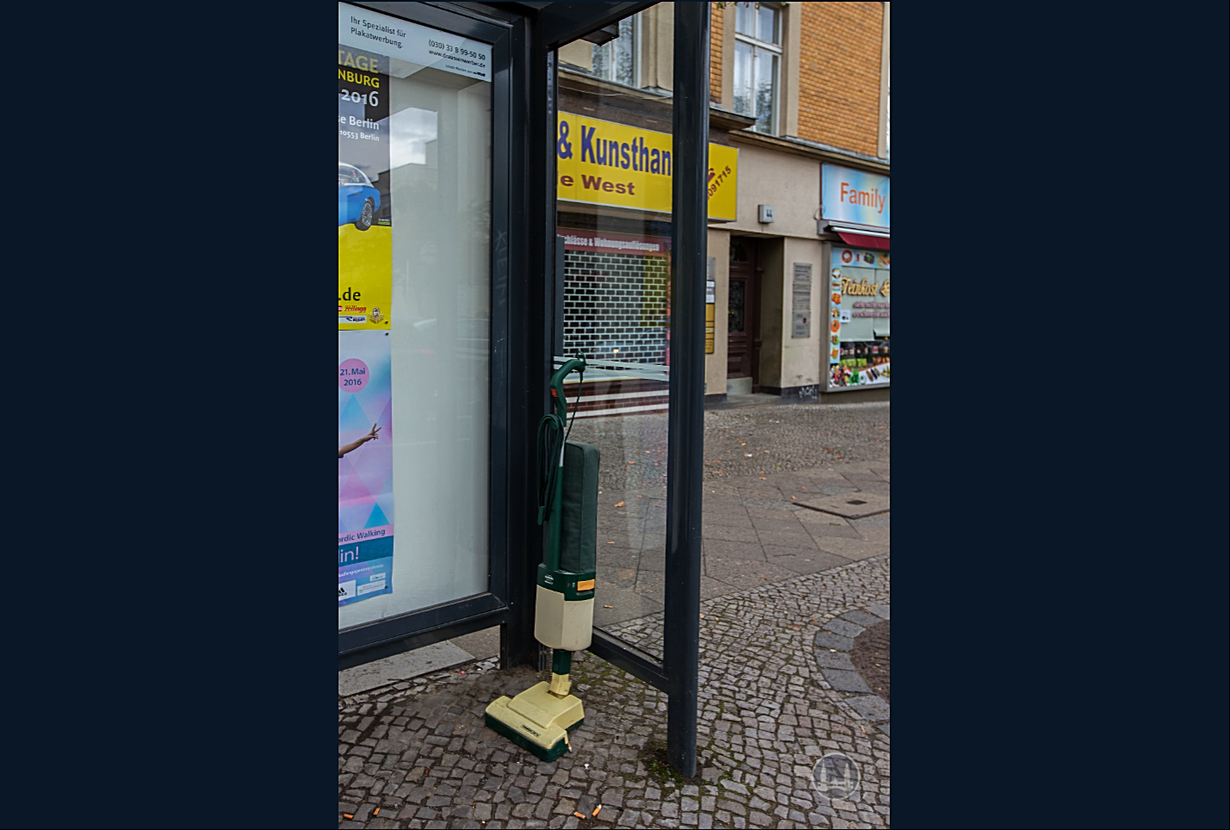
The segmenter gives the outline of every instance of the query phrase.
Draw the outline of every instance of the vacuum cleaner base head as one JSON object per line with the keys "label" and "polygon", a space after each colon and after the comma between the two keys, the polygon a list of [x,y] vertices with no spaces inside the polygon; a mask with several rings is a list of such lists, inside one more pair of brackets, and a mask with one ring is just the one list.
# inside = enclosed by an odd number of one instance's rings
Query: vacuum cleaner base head
{"label": "vacuum cleaner base head", "polygon": [[485,711],[485,724],[544,761],[554,761],[568,750],[567,733],[582,725],[584,718],[582,702],[572,694],[561,698],[549,693],[549,683],[543,681],[512,698],[503,696],[490,704]]}

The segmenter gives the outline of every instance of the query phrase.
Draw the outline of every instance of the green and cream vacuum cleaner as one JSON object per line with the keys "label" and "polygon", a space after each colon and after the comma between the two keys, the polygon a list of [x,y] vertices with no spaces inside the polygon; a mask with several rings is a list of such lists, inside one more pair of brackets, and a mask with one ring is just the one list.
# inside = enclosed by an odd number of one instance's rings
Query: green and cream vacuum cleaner
{"label": "green and cream vacuum cleaner", "polygon": [[512,698],[503,696],[486,707],[485,724],[545,761],[553,761],[569,749],[568,733],[583,723],[584,714],[581,700],[569,693],[572,652],[587,648],[591,643],[596,571],[596,526],[599,450],[593,446],[567,440],[572,424],[565,429],[568,408],[562,382],[572,371],[584,372],[585,362],[580,357],[566,361],[553,375],[550,382],[552,413],[544,417],[538,428],[538,524],[546,524],[546,546],[544,562],[538,566],[535,617],[535,638],[553,651],[551,682],[542,681]]}

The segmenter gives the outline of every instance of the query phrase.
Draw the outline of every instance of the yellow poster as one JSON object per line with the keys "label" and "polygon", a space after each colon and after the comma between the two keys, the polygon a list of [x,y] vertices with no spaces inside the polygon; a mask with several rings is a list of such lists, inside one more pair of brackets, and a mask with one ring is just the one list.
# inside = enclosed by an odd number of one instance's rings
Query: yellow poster
{"label": "yellow poster", "polygon": [[389,132],[388,58],[339,45],[338,90],[338,241],[339,266],[338,331],[390,330],[392,263],[392,231]]}
{"label": "yellow poster", "polygon": [[391,281],[392,265],[392,226],[373,225],[363,232],[351,224],[339,226],[338,254],[339,266],[338,330],[390,329],[389,317],[392,291]]}
{"label": "yellow poster", "polygon": [[[672,135],[562,112],[557,116],[557,194],[559,199],[670,214],[672,202],[672,178],[674,167]],[[735,148],[710,143],[709,149],[708,194],[708,215],[711,220],[736,220],[736,201],[738,152]]]}

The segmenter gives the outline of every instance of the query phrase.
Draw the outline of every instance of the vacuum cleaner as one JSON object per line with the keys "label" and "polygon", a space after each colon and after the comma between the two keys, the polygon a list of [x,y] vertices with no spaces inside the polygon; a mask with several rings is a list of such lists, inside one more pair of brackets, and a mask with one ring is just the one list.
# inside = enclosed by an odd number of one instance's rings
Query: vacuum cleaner
{"label": "vacuum cleaner", "polygon": [[599,451],[596,446],[568,441],[572,423],[566,425],[567,407],[562,381],[574,370],[584,374],[585,360],[579,357],[567,361],[551,376],[550,389],[553,412],[544,417],[538,427],[538,523],[546,526],[545,556],[537,571],[535,619],[535,639],[553,650],[551,681],[539,683],[511,698],[503,696],[490,704],[485,711],[485,724],[545,761],[553,761],[569,749],[568,733],[584,723],[583,702],[570,693],[571,652],[587,648],[591,644],[596,572],[596,527]]}

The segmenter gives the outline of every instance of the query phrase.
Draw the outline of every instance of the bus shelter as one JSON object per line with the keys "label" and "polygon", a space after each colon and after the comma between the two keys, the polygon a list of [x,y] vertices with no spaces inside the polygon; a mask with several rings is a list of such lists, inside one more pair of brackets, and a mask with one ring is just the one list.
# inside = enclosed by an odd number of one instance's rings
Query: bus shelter
{"label": "bus shelter", "polygon": [[[668,695],[668,754],[683,776],[695,775],[708,222],[720,211],[711,159],[709,86],[709,3],[339,3],[339,670],[498,625],[501,666],[540,665],[541,649],[534,636],[535,570],[543,555],[543,529],[537,524],[535,431],[550,406],[547,380],[563,360],[580,353],[594,369],[581,385],[582,415],[622,450],[603,460],[610,473],[632,471],[631,452],[644,457],[641,478],[619,480],[642,496],[637,555],[664,559],[656,596],[637,595],[664,619],[661,643],[636,642],[612,618],[596,615],[590,651]],[[619,557],[600,551],[596,594],[618,591]],[[625,513],[600,516],[610,526],[627,520]]]}

